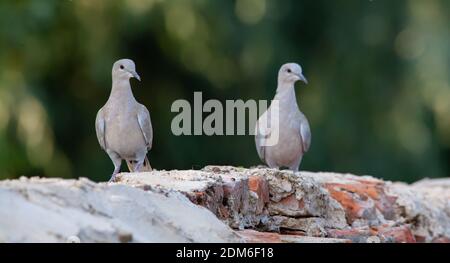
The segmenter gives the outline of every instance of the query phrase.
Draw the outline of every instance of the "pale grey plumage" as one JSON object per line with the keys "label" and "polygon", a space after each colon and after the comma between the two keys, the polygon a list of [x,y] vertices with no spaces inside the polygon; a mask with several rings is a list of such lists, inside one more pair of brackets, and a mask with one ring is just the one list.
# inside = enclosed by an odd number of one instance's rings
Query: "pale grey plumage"
{"label": "pale grey plumage", "polygon": [[115,176],[120,170],[121,163],[122,159],[126,160],[128,167],[130,171],[139,171],[152,170],[146,155],[152,146],[153,134],[150,116],[149,112],[145,106],[137,102],[132,93],[130,82],[130,78],[134,77],[140,80],[140,76],[136,73],[134,61],[127,59],[121,59],[114,63],[112,71],[112,89],[108,100],[104,106],[98,111],[96,118],[96,132],[99,143],[102,149],[106,151],[113,163],[115,168],[111,180],[114,181]]}
{"label": "pale grey plumage", "polygon": [[[272,168],[277,168],[286,167],[294,171],[298,171],[303,155],[309,150],[311,142],[311,135],[309,123],[304,114],[299,110],[296,99],[294,85],[296,81],[300,80],[307,84],[307,79],[303,76],[301,67],[297,64],[293,63],[287,63],[282,66],[278,74],[278,85],[276,94],[274,100],[266,111],[260,117],[257,122],[255,129],[255,141],[258,154],[262,161]],[[269,139],[278,138],[278,140],[270,143]]]}

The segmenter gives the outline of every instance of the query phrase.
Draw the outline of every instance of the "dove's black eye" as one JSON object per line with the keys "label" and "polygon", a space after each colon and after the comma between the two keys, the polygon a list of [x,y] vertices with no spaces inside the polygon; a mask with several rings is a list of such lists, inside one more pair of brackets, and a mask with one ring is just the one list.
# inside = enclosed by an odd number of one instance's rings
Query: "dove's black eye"
{"label": "dove's black eye", "polygon": [[287,69],[287,72],[290,73],[291,73],[291,69]]}
{"label": "dove's black eye", "polygon": [[120,69],[124,69],[124,66],[122,65],[120,65]]}

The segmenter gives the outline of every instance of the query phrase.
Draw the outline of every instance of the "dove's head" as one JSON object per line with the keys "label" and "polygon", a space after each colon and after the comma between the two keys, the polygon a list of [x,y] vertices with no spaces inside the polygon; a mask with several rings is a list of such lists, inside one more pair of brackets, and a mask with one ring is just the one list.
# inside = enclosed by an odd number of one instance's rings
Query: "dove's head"
{"label": "dove's head", "polygon": [[133,61],[129,59],[122,59],[115,62],[112,69],[112,76],[113,80],[128,80],[133,77],[140,81],[140,77],[137,73],[135,67],[135,65]]}
{"label": "dove's head", "polygon": [[278,83],[281,84],[293,84],[299,80],[305,83],[305,84],[309,84],[307,80],[304,76],[302,72],[302,69],[300,65],[295,63],[286,63],[280,68],[278,76]]}

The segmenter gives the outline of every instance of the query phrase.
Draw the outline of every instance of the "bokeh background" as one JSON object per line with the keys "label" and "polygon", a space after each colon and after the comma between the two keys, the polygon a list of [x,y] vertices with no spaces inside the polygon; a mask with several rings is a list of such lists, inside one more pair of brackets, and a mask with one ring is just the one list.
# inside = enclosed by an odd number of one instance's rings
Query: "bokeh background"
{"label": "bokeh background", "polygon": [[119,58],[132,58],[136,63],[143,82],[132,81],[135,97],[150,109],[154,131],[153,149],[149,156],[153,167],[160,169],[198,169],[208,164],[223,164],[247,167],[260,164],[252,136],[173,136],[170,130],[171,120],[177,114],[170,111],[171,103],[178,99],[193,100],[193,91],[203,91],[203,99],[258,99],[272,99],[275,92],[278,67],[285,62],[300,62],[310,85],[297,85],[297,97],[300,107],[309,119],[313,135],[312,148],[303,161],[301,170],[347,172],[372,175],[386,179],[411,182],[422,178],[450,176],[450,47],[449,43],[450,1],[446,0],[283,0],[246,0],[224,1],[200,0],[133,0],[123,1],[101,0],[13,0],[0,2],[0,179],[34,175],[71,178],[84,176],[97,181],[108,180],[114,166],[100,148],[95,135],[94,122],[97,111],[107,100],[111,85],[111,65]]}

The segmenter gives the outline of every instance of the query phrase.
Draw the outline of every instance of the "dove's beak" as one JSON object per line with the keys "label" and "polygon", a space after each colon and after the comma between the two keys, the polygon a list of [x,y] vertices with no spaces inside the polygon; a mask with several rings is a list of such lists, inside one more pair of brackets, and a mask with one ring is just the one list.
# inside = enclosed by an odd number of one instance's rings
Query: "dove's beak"
{"label": "dove's beak", "polygon": [[136,78],[138,81],[141,81],[140,77],[136,71],[132,70],[125,69],[125,71],[126,71],[132,75],[132,77]]}
{"label": "dove's beak", "polygon": [[308,83],[307,79],[302,75],[304,74],[298,74],[299,80],[300,80],[306,84],[308,84]]}
{"label": "dove's beak", "polygon": [[129,72],[132,74],[134,78],[135,78],[139,81],[141,81],[140,76],[136,73],[138,72],[133,71]]}

